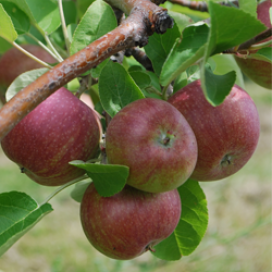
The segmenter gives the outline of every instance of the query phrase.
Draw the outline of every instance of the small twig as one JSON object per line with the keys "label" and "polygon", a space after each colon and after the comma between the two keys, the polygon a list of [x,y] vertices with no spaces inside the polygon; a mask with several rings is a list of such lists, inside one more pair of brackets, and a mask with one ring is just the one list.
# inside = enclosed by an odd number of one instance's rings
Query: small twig
{"label": "small twig", "polygon": [[223,53],[234,53],[245,50],[250,50],[250,49],[254,50],[258,49],[261,46],[258,46],[258,48],[254,47],[253,45],[258,43],[272,36],[272,28],[270,28],[266,30],[253,38],[245,42],[240,45],[227,50],[223,51]]}
{"label": "small twig", "polygon": [[[185,7],[189,8],[189,9],[198,11],[203,12],[208,12],[208,6],[206,2],[198,1],[180,0],[171,0],[171,2],[182,6]],[[237,1],[228,1],[226,2],[221,2],[218,4],[225,6],[233,6],[237,7],[239,6],[239,2]]]}
{"label": "small twig", "polygon": [[147,71],[154,71],[153,68],[152,64],[150,60],[144,51],[143,51],[136,47],[134,47],[134,48],[126,50],[125,55],[128,56],[132,55],[135,59],[136,60],[145,67]]}

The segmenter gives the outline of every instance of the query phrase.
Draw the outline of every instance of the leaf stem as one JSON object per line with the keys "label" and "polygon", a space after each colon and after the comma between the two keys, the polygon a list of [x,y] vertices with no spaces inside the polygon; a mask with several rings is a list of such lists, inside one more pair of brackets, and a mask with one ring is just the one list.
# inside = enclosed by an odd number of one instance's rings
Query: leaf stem
{"label": "leaf stem", "polygon": [[35,61],[39,63],[49,69],[53,68],[52,67],[52,66],[41,60],[32,54],[28,52],[28,51],[23,48],[18,44],[14,41],[13,43],[12,41],[12,45],[22,52],[23,53]]}
{"label": "leaf stem", "polygon": [[269,40],[265,42],[261,43],[260,43],[253,45],[250,46],[248,50],[255,50],[264,48],[269,47],[272,43],[272,39]]}
{"label": "leaf stem", "polygon": [[44,37],[48,45],[54,53],[56,56],[59,62],[62,62],[63,60],[63,59],[56,49],[55,48],[51,42],[51,41],[47,35],[44,35]]}
{"label": "leaf stem", "polygon": [[30,33],[26,33],[27,37],[28,36],[36,42],[44,49],[53,57],[59,62],[58,58],[57,57],[46,45],[39,40],[33,35]]}
{"label": "leaf stem", "polygon": [[67,183],[59,187],[50,195],[39,205],[41,206],[48,202],[56,195],[64,189],[80,181],[84,180],[88,178],[87,175],[84,175]]}
{"label": "leaf stem", "polygon": [[65,19],[63,10],[62,1],[63,0],[58,0],[59,9],[61,20],[63,33],[65,41],[66,47],[66,49],[68,53],[69,56],[70,54],[70,41],[68,35]]}

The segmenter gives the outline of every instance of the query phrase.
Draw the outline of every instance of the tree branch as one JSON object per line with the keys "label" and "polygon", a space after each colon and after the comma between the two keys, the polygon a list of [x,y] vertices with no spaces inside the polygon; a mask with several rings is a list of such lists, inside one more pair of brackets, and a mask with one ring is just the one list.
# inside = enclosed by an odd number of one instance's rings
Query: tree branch
{"label": "tree branch", "polygon": [[164,9],[147,0],[138,1],[136,0],[110,0],[109,3],[118,8],[127,14],[130,14],[127,19],[123,22],[117,28],[103,36],[72,56],[57,65],[28,86],[24,88],[18,93],[7,103],[3,107],[0,111],[0,142],[9,131],[31,111],[38,105],[54,92],[76,77],[97,65],[110,56],[124,49],[133,47],[146,45],[148,41],[148,36],[152,35],[155,31],[161,34],[165,32],[169,28],[173,26],[173,21]]}

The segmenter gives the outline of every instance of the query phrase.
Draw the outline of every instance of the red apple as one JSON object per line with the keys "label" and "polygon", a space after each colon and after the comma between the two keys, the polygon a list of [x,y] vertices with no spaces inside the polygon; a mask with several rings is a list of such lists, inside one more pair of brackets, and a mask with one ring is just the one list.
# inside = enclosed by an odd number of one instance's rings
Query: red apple
{"label": "red apple", "polygon": [[[23,73],[33,69],[42,68],[43,66],[29,57],[24,54],[16,48],[12,48],[6,51],[0,59],[0,88],[5,90],[13,81],[16,77]],[[53,63],[57,62],[49,53],[39,46],[30,44],[22,45],[25,50],[29,52],[43,61],[49,63]]]}
{"label": "red apple", "polygon": [[111,258],[123,260],[131,259],[139,256],[169,236],[175,229],[179,221],[181,213],[181,203],[178,191],[174,190],[158,194],[149,193],[127,186],[119,193],[111,197],[103,197],[98,194],[92,182],[87,189],[83,197],[81,205],[81,220],[84,231],[89,241],[98,251]]}
{"label": "red apple", "polygon": [[93,110],[77,98],[70,92],[64,88],[60,88],[31,112],[19,123],[14,128],[1,142],[3,150],[9,159],[17,163],[24,173],[39,184],[50,186],[55,186],[64,184],[84,174],[84,171],[67,163],[73,160],[89,160],[95,156],[99,145],[100,136],[98,120]]}
{"label": "red apple", "polygon": [[158,99],[146,98],[132,102],[115,115],[107,128],[106,139],[106,150],[109,163],[114,164],[127,165],[130,169],[130,173],[127,182],[127,184],[144,191],[156,193],[172,190],[183,184],[189,177],[194,169],[197,158],[197,145],[194,133],[182,114],[167,102]]}
{"label": "red apple", "polygon": [[[237,56],[235,56],[236,62],[243,72],[246,75],[253,81],[259,85],[265,88],[272,89],[272,64],[271,62],[267,62],[262,60],[254,59],[254,55],[249,54],[251,55],[247,59],[243,58],[243,55]],[[258,19],[269,28],[272,28],[271,24],[269,12],[269,9],[272,5],[271,0],[267,0],[258,5],[257,11]],[[267,38],[270,39],[272,38]]]}
{"label": "red apple", "polygon": [[236,85],[232,89],[230,93],[221,105],[214,107],[208,103],[203,94],[200,81],[198,80],[186,86],[169,98],[168,102],[177,108],[184,116],[194,131],[197,140],[198,148],[198,158],[196,166],[191,178],[201,181],[210,181],[224,178],[233,174],[243,167],[253,154],[258,142],[260,130],[259,116],[255,105],[252,99],[243,89]]}

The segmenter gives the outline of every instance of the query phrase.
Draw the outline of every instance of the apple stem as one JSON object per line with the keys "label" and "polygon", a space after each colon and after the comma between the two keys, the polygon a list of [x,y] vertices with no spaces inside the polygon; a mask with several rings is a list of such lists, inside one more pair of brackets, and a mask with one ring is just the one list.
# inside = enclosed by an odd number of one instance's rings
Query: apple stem
{"label": "apple stem", "polygon": [[157,251],[149,245],[146,247],[146,250],[148,250],[154,253],[155,252]]}
{"label": "apple stem", "polygon": [[82,176],[67,183],[59,187],[50,195],[46,198],[47,199],[43,201],[40,205],[41,206],[47,203],[56,195],[64,189],[74,184],[79,182],[80,181],[87,179],[89,178],[85,175]]}

